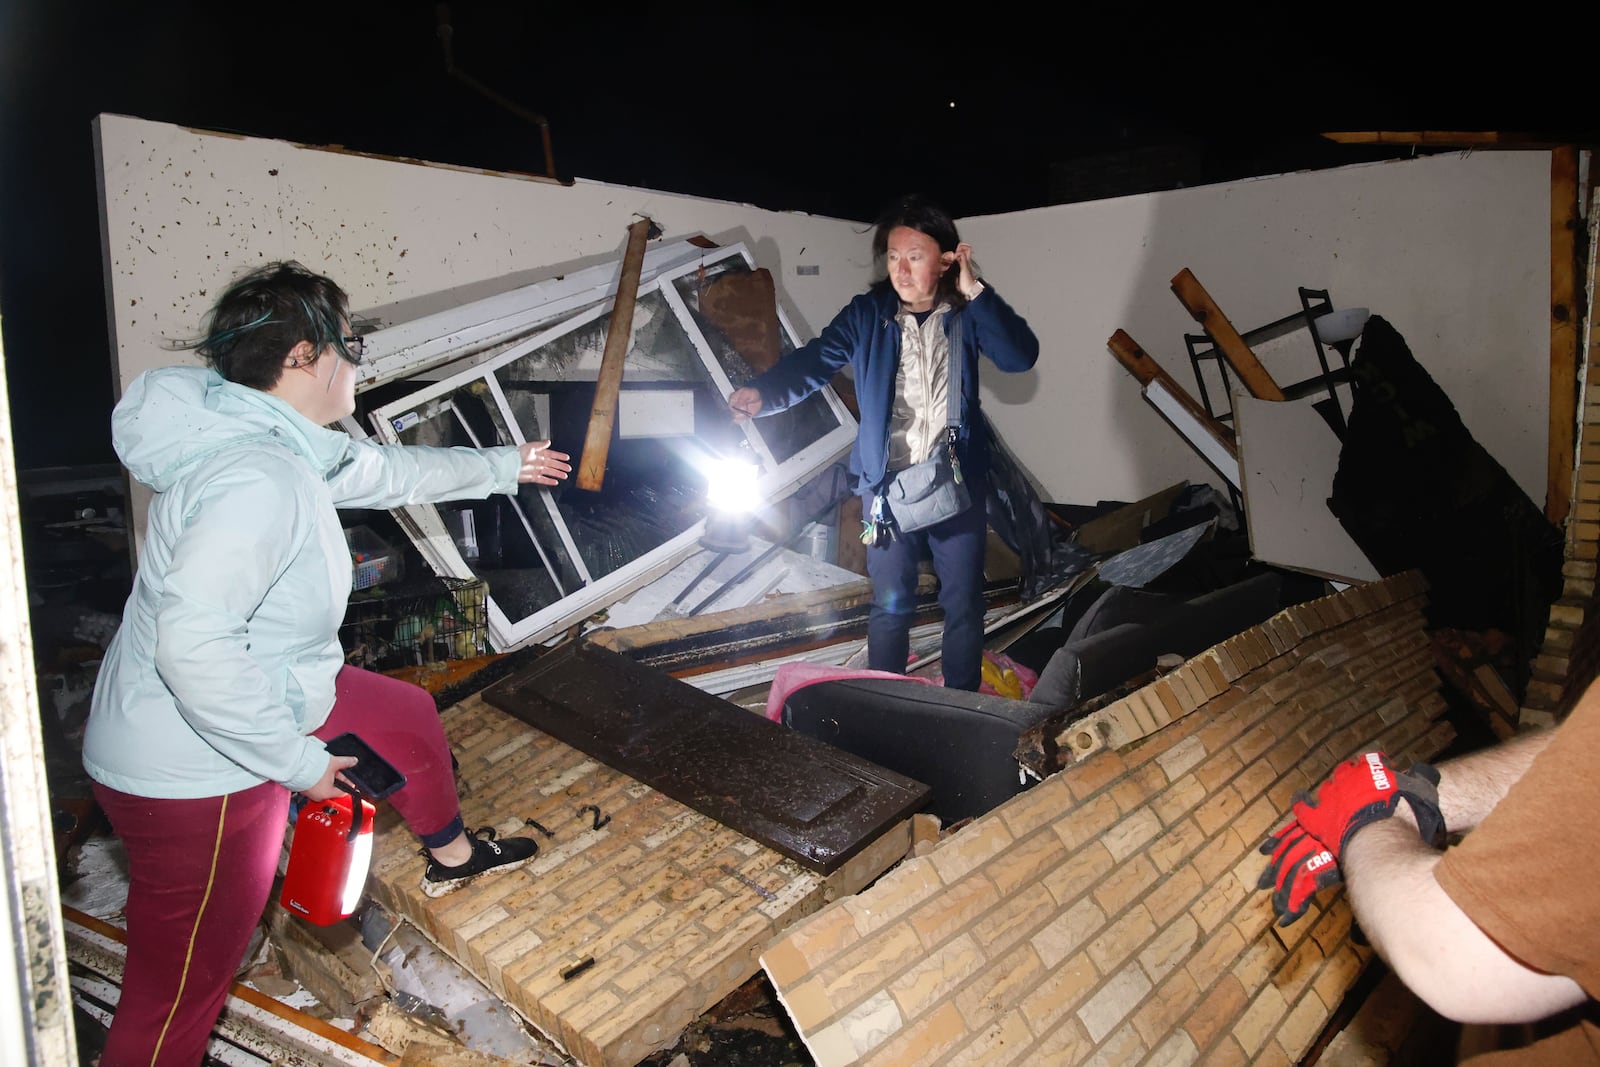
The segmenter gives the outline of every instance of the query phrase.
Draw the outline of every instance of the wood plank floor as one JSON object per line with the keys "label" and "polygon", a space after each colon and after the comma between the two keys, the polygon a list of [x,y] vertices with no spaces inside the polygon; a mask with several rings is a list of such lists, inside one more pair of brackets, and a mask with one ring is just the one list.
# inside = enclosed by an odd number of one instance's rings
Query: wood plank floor
{"label": "wood plank floor", "polygon": [[[420,891],[422,864],[415,839],[386,804],[380,812],[369,891],[376,900],[410,922],[497,993],[519,1014],[589,1067],[630,1067],[653,1051],[670,1046],[688,1024],[759,970],[759,955],[780,932],[829,901],[856,892],[904,856],[910,845],[910,822],[899,823],[829,876],[803,867],[473,697],[446,710],[441,717],[460,765],[463,813],[469,826],[493,825],[500,835],[533,836],[542,846],[537,860],[521,870],[480,880],[446,897],[431,900]],[[551,834],[524,825],[530,818]]]}

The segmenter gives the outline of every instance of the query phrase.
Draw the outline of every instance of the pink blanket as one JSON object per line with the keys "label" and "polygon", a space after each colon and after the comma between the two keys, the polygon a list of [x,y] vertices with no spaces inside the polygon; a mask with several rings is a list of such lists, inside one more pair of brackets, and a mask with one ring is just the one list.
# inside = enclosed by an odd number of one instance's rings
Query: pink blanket
{"label": "pink blanket", "polygon": [[[781,722],[783,708],[789,696],[800,688],[822,681],[857,678],[877,678],[894,679],[932,685],[942,685],[942,677],[934,679],[896,674],[888,672],[813,663],[800,661],[784,664],[777,669],[769,693],[765,715],[772,722]],[[987,674],[1011,670],[1024,699],[1037,681],[1036,673],[1005,655],[984,651],[984,658],[990,669]],[[1000,693],[985,677],[980,686],[980,693],[1012,697],[1012,693]]]}
{"label": "pink blanket", "polygon": [[766,707],[766,717],[773,722],[781,722],[784,704],[791,694],[802,687],[822,681],[857,678],[877,678],[894,679],[932,685],[936,683],[927,678],[901,675],[888,672],[813,663],[803,661],[787,663],[779,666],[774,677]]}

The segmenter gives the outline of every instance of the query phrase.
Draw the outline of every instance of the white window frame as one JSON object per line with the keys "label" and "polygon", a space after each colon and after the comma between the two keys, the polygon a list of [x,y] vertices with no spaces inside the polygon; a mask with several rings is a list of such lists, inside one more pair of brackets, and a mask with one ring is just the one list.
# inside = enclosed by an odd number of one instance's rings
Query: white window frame
{"label": "white window frame", "polygon": [[[552,638],[674,568],[696,550],[705,525],[703,520],[608,575],[591,577],[548,488],[536,489],[560,533],[563,548],[584,579],[583,587],[523,618],[510,618],[489,592],[488,629],[495,648],[504,651]],[[496,370],[610,312],[614,303],[614,294],[580,309],[571,306],[570,294],[555,301],[563,316],[528,336],[492,351],[479,350],[440,368],[437,360],[482,342],[488,333],[481,329],[453,350],[433,347],[434,361],[411,375],[420,388],[373,410],[369,415],[378,439],[399,445],[396,420],[477,380],[485,383],[489,397],[517,443],[523,443],[522,430],[496,376]],[[782,500],[848,451],[856,436],[856,421],[829,387],[820,392],[838,426],[779,464],[760,433],[759,419],[741,425],[763,468],[758,485],[767,502]],[[658,291],[676,318],[709,376],[726,395],[735,388],[672,282],[696,270],[737,257],[752,271],[756,263],[743,243],[710,249],[693,247],[693,259],[665,263],[640,283],[639,296]],[[458,549],[435,505],[412,505],[392,512],[423,557],[437,573],[463,579],[477,577]],[[779,324],[791,348],[800,347],[794,329],[780,307]],[[353,435],[366,436],[352,418],[341,423]],[[422,342],[412,342],[408,352],[422,352]],[[497,340],[503,342],[509,335],[499,331]]]}

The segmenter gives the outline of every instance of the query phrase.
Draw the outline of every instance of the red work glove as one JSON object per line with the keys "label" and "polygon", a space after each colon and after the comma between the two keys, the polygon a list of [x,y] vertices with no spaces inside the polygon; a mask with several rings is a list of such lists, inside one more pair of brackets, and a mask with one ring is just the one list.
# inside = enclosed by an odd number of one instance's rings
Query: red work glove
{"label": "red work glove", "polygon": [[1287,926],[1304,914],[1312,898],[1322,889],[1338,884],[1343,879],[1334,853],[1306,831],[1298,821],[1292,821],[1262,844],[1260,851],[1271,856],[1269,863],[1258,880],[1258,889],[1273,889],[1272,904],[1281,926]]}
{"label": "red work glove", "polygon": [[1428,764],[1418,763],[1407,773],[1396,772],[1382,752],[1368,752],[1338,767],[1313,798],[1299,793],[1292,808],[1295,820],[1271,836],[1260,849],[1271,858],[1258,883],[1258,889],[1274,888],[1273,904],[1283,926],[1300,918],[1316,891],[1341,881],[1337,861],[1350,835],[1363,826],[1391,817],[1402,797],[1409,803],[1423,841],[1435,846],[1442,840],[1444,827],[1437,796],[1438,772]]}

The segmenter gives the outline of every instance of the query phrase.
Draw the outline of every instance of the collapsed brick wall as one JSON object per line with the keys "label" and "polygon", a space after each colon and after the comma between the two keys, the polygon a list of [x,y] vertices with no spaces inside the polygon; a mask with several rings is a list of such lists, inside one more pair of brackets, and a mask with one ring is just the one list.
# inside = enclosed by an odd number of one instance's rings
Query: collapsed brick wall
{"label": "collapsed brick wall", "polygon": [[831,905],[791,928],[764,953],[761,963],[820,1067],[1120,1062],[1291,1063],[1306,1053],[1371,956],[1349,940],[1351,917],[1341,891],[1325,895],[1301,921],[1285,929],[1274,925],[1268,896],[1254,887],[1264,861],[1255,849],[1286,812],[1292,796],[1362,749],[1383,747],[1401,764],[1436,755],[1452,739],[1424,628],[1422,579],[1413,572],[1300,605],[1198,656],[1169,677],[1165,700],[1150,687],[1106,709],[1090,754],[952,835],[924,857],[907,860],[864,892]]}
{"label": "collapsed brick wall", "polygon": [[824,877],[488,705],[479,693],[443,712],[442,721],[458,761],[463,815],[469,826],[493,825],[499,834],[531,836],[542,846],[536,860],[518,871],[480,880],[440,899],[423,895],[415,840],[388,804],[379,813],[369,887],[374,899],[418,929],[551,1040],[589,1067],[630,1067],[658,1049],[670,1047],[690,1023],[759,971],[758,952],[785,928],[838,896],[857,891],[891,866],[910,846],[910,823],[902,823]]}
{"label": "collapsed brick wall", "polygon": [[[1534,660],[1520,715],[1521,725],[1549,726],[1563,717],[1600,671],[1600,620],[1596,619],[1595,582],[1600,549],[1600,385],[1591,366],[1586,369],[1580,416],[1574,498],[1566,529],[1562,595],[1550,609],[1544,640]],[[1591,326],[1589,348],[1592,353],[1597,329]]]}
{"label": "collapsed brick wall", "polygon": [[[1600,386],[1593,363],[1600,327],[1596,320],[1594,299],[1595,257],[1600,235],[1600,224],[1592,212],[1589,237],[1587,324],[1579,384],[1580,390],[1572,505],[1566,521],[1562,595],[1551,608],[1543,643],[1535,658],[1519,717],[1521,725],[1548,726],[1563,718],[1600,671],[1600,620],[1596,619],[1595,582],[1600,550]],[[1592,205],[1600,209],[1600,195]]]}

